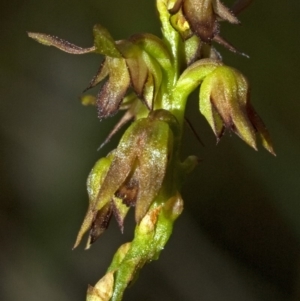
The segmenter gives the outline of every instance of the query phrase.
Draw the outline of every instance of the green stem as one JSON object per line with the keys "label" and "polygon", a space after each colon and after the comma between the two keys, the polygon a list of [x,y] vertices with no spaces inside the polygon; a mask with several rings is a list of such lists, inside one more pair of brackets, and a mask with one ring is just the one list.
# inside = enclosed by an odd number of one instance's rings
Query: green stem
{"label": "green stem", "polygon": [[165,93],[162,97],[162,108],[172,113],[177,119],[179,123],[180,131],[180,137],[178,142],[181,143],[181,139],[183,127],[186,100],[178,101],[178,99],[174,99],[173,91],[176,86],[179,77],[182,70],[184,60],[183,49],[184,48],[182,39],[179,33],[174,29],[170,23],[170,13],[169,13],[166,0],[157,0],[156,3],[162,27],[162,32],[164,40],[170,49],[172,56],[173,61],[172,68],[172,72],[168,72],[168,76],[169,75]]}

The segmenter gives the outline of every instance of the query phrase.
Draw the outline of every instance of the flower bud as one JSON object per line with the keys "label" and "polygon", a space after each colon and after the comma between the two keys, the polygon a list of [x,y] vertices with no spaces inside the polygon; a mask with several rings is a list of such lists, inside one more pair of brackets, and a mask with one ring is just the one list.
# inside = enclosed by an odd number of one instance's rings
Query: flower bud
{"label": "flower bud", "polygon": [[240,22],[232,12],[219,0],[179,0],[175,1],[171,0],[168,3],[168,8],[171,15],[171,23],[175,29],[179,32],[184,39],[188,38],[193,34],[199,37],[201,41],[210,44],[212,40],[223,45],[231,51],[238,52],[236,49],[219,35],[220,31],[220,26],[219,21],[226,21],[232,24],[239,24]]}

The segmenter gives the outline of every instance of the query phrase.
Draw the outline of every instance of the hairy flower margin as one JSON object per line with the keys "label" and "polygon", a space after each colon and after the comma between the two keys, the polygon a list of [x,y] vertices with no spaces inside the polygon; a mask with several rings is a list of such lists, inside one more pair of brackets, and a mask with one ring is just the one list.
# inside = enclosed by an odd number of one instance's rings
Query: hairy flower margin
{"label": "hairy flower margin", "polygon": [[256,150],[256,134],[260,136],[263,145],[270,153],[275,154],[268,131],[250,103],[250,90],[248,81],[238,70],[224,65],[220,54],[213,48],[212,42],[216,42],[236,53],[240,53],[230,43],[220,36],[220,21],[227,21],[233,24],[239,24],[236,14],[250,4],[250,0],[237,1],[231,10],[226,7],[218,0],[155,0],[161,23],[163,39],[148,33],[133,35],[127,39],[115,41],[106,28],[98,24],[93,27],[94,45],[89,48],[81,48],[66,41],[50,35],[29,32],[28,36],[45,45],[52,46],[72,54],[96,53],[105,56],[102,64],[86,90],[90,89],[101,83],[97,96],[87,95],[82,96],[82,103],[96,105],[99,119],[107,118],[117,113],[120,109],[126,111],[122,118],[112,130],[105,143],[129,120],[134,120],[125,132],[116,149],[97,162],[89,175],[87,183],[89,199],[89,207],[77,237],[74,248],[78,246],[84,234],[89,231],[87,249],[107,228],[113,215],[116,219],[123,233],[124,221],[130,207],[135,207],[136,230],[133,241],[123,245],[118,249],[106,274],[94,287],[88,286],[87,301],[121,301],[125,289],[137,276],[140,270],[146,263],[158,258],[172,232],[174,222],[183,210],[183,201],[180,194],[180,190],[186,176],[198,163],[196,156],[191,156],[182,162],[180,158],[180,149],[186,103],[189,94],[199,86],[199,109],[210,125],[218,141],[226,129],[236,134],[249,145]]}

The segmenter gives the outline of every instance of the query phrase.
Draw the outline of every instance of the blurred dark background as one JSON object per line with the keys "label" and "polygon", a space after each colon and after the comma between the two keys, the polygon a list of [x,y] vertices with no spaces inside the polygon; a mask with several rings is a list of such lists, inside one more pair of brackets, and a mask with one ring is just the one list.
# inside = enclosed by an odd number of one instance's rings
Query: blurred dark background
{"label": "blurred dark background", "polygon": [[[96,150],[120,115],[100,123],[94,108],[81,106],[79,96],[97,70],[102,58],[96,55],[72,56],[49,47],[44,47],[27,38],[26,30],[53,34],[85,47],[92,46],[92,26],[98,22],[108,28],[117,40],[138,32],[150,32],[161,35],[153,1],[87,0],[40,1],[35,0],[1,1],[1,25],[0,72],[1,76],[0,127],[0,187],[1,191],[0,214],[0,299],[6,301],[36,300],[75,301],[85,300],[87,284],[94,284],[104,273],[115,251],[120,244],[132,239],[133,215],[128,217],[123,236],[118,230],[115,222],[111,223],[110,228],[89,251],[71,249],[87,207],[86,178],[95,161],[116,146],[118,136],[100,151]],[[187,127],[183,155],[195,154],[203,160],[184,186],[185,211],[175,225],[174,234],[159,260],[145,267],[137,283],[127,291],[124,300],[158,301],[163,300],[181,301],[284,300],[300,300],[299,255],[300,223],[300,178],[299,31],[300,1],[254,1],[251,7],[240,16],[242,26],[222,25],[222,34],[239,49],[249,54],[250,59],[235,55],[220,47],[225,62],[246,74],[252,85],[252,102],[268,126],[273,138],[277,157],[273,157],[261,148],[256,153],[236,137],[226,134],[217,147],[212,132],[197,110],[197,97],[191,99],[186,113],[206,145],[203,149]]]}

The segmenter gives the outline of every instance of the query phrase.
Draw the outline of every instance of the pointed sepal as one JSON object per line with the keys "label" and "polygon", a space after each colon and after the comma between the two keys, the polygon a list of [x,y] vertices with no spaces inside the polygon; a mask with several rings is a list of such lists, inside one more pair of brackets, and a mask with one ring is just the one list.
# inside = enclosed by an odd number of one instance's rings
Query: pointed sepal
{"label": "pointed sepal", "polygon": [[107,29],[101,25],[99,24],[98,24],[94,26],[93,30],[94,38],[95,52],[96,52],[109,57],[120,58],[122,57],[121,53],[120,53],[114,40]]}
{"label": "pointed sepal", "polygon": [[103,86],[99,92],[97,96],[97,100],[98,116],[100,120],[116,114],[127,91],[130,85],[130,78],[125,61],[124,59],[106,57],[106,58],[108,66],[107,66],[109,74],[108,79]]}
{"label": "pointed sepal", "polygon": [[28,36],[38,42],[44,45],[49,46],[53,46],[65,52],[72,54],[84,54],[88,53],[95,52],[95,47],[85,48],[80,47],[58,37],[46,34],[41,33],[27,32]]}

